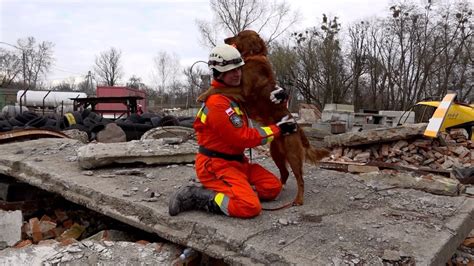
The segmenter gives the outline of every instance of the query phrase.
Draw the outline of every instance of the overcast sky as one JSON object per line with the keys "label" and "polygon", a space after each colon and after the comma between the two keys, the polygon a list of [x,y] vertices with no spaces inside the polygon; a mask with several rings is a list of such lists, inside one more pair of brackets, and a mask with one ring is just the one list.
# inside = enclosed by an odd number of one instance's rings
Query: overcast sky
{"label": "overcast sky", "polygon": [[[85,76],[93,67],[95,56],[112,47],[122,50],[122,62],[124,72],[123,82],[133,75],[143,78],[144,83],[149,83],[153,57],[160,51],[177,54],[182,66],[189,66],[197,60],[207,60],[208,49],[200,45],[195,19],[211,19],[209,0],[0,0],[0,42],[15,44],[18,39],[33,36],[39,41],[50,41],[54,43],[54,54],[55,62],[46,80],[60,80],[73,76]],[[292,8],[299,11],[302,16],[302,22],[297,28],[301,29],[316,25],[320,20],[323,12],[331,17],[337,15],[344,25],[357,19],[374,16],[386,16],[390,0],[287,0]],[[1,43],[1,48],[14,49]]]}

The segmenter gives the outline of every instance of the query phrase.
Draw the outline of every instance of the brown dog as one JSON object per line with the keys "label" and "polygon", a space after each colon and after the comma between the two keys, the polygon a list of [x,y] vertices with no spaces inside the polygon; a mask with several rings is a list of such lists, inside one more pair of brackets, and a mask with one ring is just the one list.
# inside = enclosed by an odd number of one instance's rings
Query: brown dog
{"label": "brown dog", "polygon": [[[268,125],[277,123],[286,115],[291,115],[287,108],[285,103],[276,104],[270,101],[270,93],[275,89],[276,83],[274,75],[269,61],[267,57],[267,49],[265,43],[255,31],[249,30],[244,30],[235,36],[225,39],[225,43],[231,45],[235,45],[244,59],[245,63],[242,70],[242,82],[240,87],[236,88],[226,88],[222,90],[211,88],[200,96],[197,100],[204,101],[211,94],[219,93],[245,101],[245,109],[249,117],[257,121],[263,125]],[[298,189],[297,195],[293,203],[295,205],[302,205],[304,196],[303,163],[305,159],[313,163],[317,163],[322,158],[329,155],[329,151],[325,150],[320,150],[312,148],[302,129],[298,127],[297,132],[289,135],[280,137],[271,142],[270,151],[272,157],[280,172],[281,183],[286,184],[289,173],[286,164],[288,162],[296,178]]]}

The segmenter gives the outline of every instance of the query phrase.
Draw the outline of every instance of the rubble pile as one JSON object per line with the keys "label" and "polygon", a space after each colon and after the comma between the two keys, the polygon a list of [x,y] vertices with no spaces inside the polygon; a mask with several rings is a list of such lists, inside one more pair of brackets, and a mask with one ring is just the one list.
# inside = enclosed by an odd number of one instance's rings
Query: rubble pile
{"label": "rubble pile", "polygon": [[474,229],[469,235],[461,244],[458,248],[455,253],[452,257],[451,260],[445,264],[451,266],[456,265],[473,265],[474,263]]}
{"label": "rubble pile", "polygon": [[16,244],[15,247],[23,247],[32,244],[37,244],[46,240],[53,239],[64,244],[69,243],[78,242],[76,241],[84,232],[87,227],[69,218],[65,211],[57,209],[54,216],[43,215],[39,220],[38,217],[33,217],[23,223],[22,230],[22,241]]}
{"label": "rubble pile", "polygon": [[[162,264],[177,265],[186,261],[179,257],[184,253],[183,248],[175,244],[163,242],[156,236],[137,230],[116,222],[111,219],[89,211],[80,209],[71,209],[65,210],[58,208],[45,213],[41,212],[30,218],[25,217],[26,221],[21,222],[21,212],[17,211],[11,214],[20,213],[20,219],[15,227],[21,228],[21,240],[14,244],[8,243],[0,248],[0,265],[24,265],[31,262],[35,265],[54,265],[62,263],[73,263],[79,265],[114,264],[128,262],[125,264],[145,264],[150,261]],[[193,258],[185,258],[187,262],[199,258],[195,255]],[[117,229],[105,229],[112,227]],[[1,215],[10,214],[5,212]]]}
{"label": "rubble pile", "polygon": [[333,148],[329,161],[338,162],[354,162],[365,163],[375,161],[393,164],[403,166],[425,166],[433,169],[444,170],[452,169],[453,166],[458,167],[471,167],[474,163],[474,143],[468,139],[468,132],[464,129],[453,129],[448,133],[444,133],[437,139],[431,139],[419,137],[418,138],[404,139],[391,142],[379,143],[347,147],[341,146]]}

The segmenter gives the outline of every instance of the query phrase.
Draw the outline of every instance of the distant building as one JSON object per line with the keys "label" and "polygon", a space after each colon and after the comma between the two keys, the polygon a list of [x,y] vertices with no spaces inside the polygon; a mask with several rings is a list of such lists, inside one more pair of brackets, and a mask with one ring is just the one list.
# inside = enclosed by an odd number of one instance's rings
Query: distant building
{"label": "distant building", "polygon": [[21,89],[9,88],[1,88],[0,86],[0,110],[6,105],[15,105],[17,96],[17,92]]}

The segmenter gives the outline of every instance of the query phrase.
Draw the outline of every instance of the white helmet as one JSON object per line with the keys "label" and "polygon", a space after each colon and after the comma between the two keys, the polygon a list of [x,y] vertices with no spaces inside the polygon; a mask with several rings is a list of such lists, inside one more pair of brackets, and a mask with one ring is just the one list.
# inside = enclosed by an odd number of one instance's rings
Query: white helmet
{"label": "white helmet", "polygon": [[208,65],[210,69],[214,69],[220,72],[226,72],[244,65],[244,62],[238,50],[234,47],[230,45],[226,44],[222,44],[215,47],[210,53],[209,58]]}

